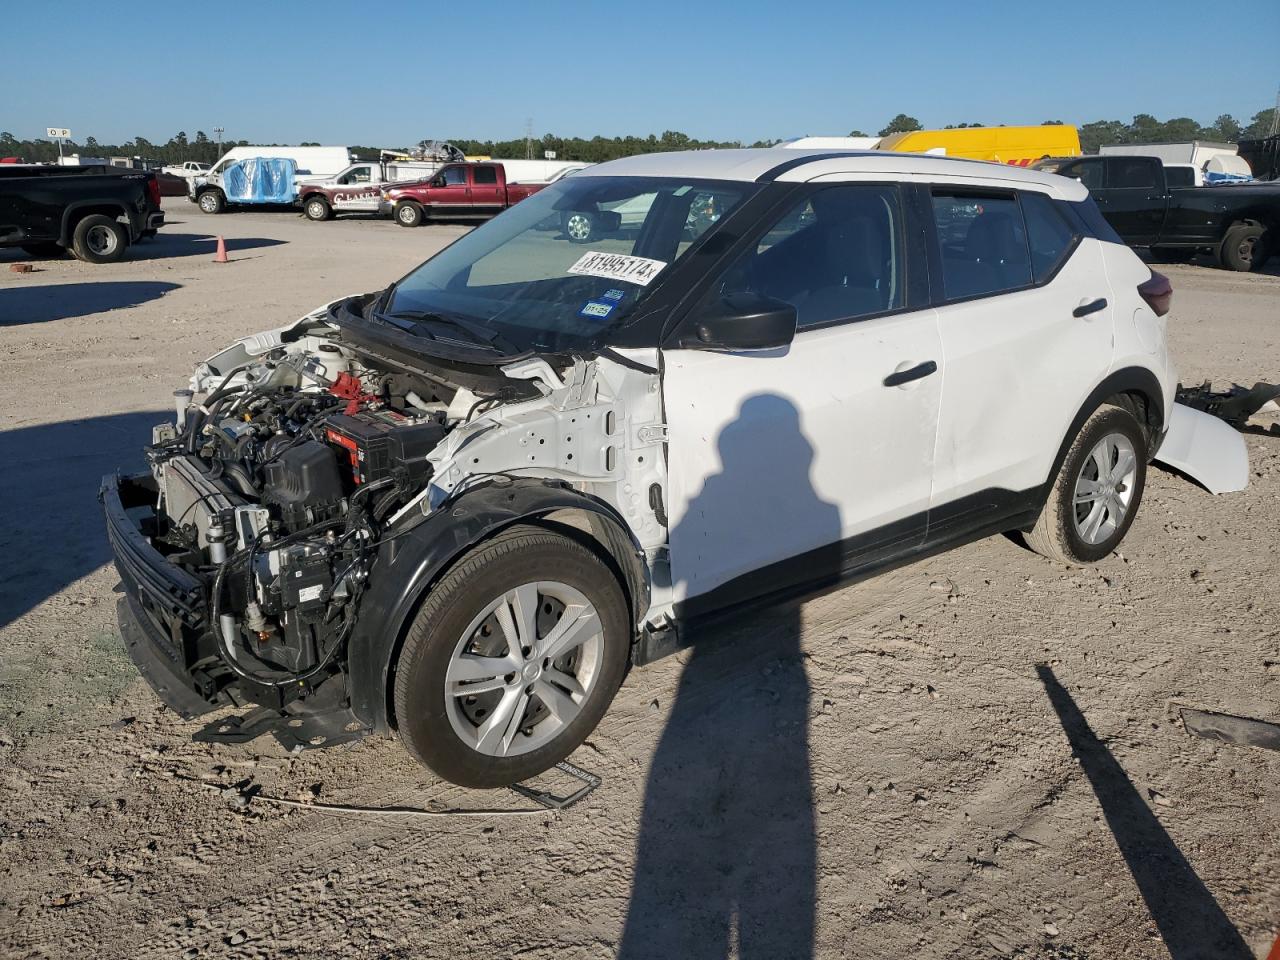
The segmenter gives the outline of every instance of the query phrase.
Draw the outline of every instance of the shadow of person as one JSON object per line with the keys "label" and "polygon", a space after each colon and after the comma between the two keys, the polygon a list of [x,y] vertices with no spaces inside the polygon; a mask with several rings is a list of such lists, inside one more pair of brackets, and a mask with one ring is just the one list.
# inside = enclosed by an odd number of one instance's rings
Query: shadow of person
{"label": "shadow of person", "polygon": [[1249,960],[1253,953],[1103,742],[1094,734],[1082,712],[1048,666],[1041,664],[1035,668],[1075,755],[1090,783],[1118,847],[1127,864],[1172,960]]}
{"label": "shadow of person", "polygon": [[[701,631],[680,680],[669,721],[661,737],[648,775],[631,898],[618,955],[622,960],[723,958],[734,952],[741,958],[808,958],[813,952],[816,869],[816,843],[807,731],[809,688],[800,650],[800,610],[794,605],[715,631],[714,639]],[[716,530],[749,529],[764,515],[780,518],[790,530],[804,529],[813,546],[805,557],[818,564],[833,562],[840,533],[839,509],[817,497],[809,476],[815,452],[804,436],[796,408],[779,396],[750,397],[718,438],[721,472],[708,476],[680,520],[689,530],[672,529],[672,543],[684,546],[706,563],[717,548]]]}

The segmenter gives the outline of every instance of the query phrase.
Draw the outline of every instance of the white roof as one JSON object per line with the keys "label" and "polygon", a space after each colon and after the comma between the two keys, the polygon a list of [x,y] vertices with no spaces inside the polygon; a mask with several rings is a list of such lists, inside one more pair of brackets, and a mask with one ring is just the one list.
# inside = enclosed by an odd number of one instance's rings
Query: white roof
{"label": "white roof", "polygon": [[880,151],[780,150],[772,148],[667,152],[638,155],[599,164],[581,172],[579,176],[685,177],[753,182],[763,177],[781,182],[804,182],[816,180],[904,180],[937,183],[959,183],[1035,189],[1066,200],[1083,200],[1089,193],[1077,180],[1006,164],[929,155]]}

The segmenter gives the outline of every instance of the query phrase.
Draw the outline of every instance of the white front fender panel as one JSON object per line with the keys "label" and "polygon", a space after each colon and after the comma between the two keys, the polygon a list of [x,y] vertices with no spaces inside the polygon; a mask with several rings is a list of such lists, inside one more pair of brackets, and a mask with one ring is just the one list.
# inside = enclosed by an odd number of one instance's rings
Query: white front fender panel
{"label": "white front fender panel", "polygon": [[1247,448],[1244,439],[1236,430],[1220,419],[1182,404],[1174,403],[1168,433],[1155,459],[1184,473],[1207,488],[1211,493],[1218,494],[1243,490],[1248,484],[1249,465]]}

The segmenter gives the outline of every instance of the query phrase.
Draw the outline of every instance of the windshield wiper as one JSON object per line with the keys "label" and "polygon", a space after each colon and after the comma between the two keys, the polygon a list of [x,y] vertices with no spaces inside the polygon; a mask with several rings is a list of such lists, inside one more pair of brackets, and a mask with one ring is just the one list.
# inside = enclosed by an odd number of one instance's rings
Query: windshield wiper
{"label": "windshield wiper", "polygon": [[438,323],[454,327],[466,333],[474,343],[491,348],[498,352],[517,354],[524,351],[489,327],[459,317],[428,312],[410,311],[403,311],[390,314],[378,314],[379,317],[412,332],[419,332],[418,323]]}

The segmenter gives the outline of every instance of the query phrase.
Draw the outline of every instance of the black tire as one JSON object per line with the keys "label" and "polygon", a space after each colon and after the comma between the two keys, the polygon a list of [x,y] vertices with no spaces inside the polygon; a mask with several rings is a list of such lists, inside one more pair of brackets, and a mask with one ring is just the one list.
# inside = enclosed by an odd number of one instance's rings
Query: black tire
{"label": "black tire", "polygon": [[589,242],[597,238],[598,224],[597,219],[590,212],[580,211],[566,211],[562,216],[562,230],[570,242],[580,244]]}
{"label": "black tire", "polygon": [[1240,272],[1247,272],[1259,269],[1267,258],[1264,241],[1265,230],[1260,224],[1238,223],[1227,229],[1219,251],[1219,261],[1222,266]]}
{"label": "black tire", "polygon": [[222,214],[226,209],[226,202],[224,194],[219,190],[212,189],[204,191],[198,195],[196,202],[202,213],[213,215]]}
{"label": "black tire", "polygon": [[320,196],[313,196],[306,199],[303,206],[304,212],[308,219],[319,222],[330,220],[333,215],[331,207],[325,198]]}
{"label": "black tire", "polygon": [[394,206],[393,215],[397,223],[403,227],[416,227],[422,224],[425,218],[423,208],[417,203],[410,201],[401,201]]}
{"label": "black tire", "polygon": [[1187,263],[1193,259],[1197,251],[1193,248],[1159,247],[1152,247],[1150,252],[1154,260],[1161,263]]}
{"label": "black tire", "polygon": [[[517,525],[469,552],[432,588],[410,627],[398,660],[394,684],[394,704],[399,733],[411,755],[442,778],[463,786],[489,788],[505,786],[525,780],[554,766],[580,745],[602,718],[624,677],[632,635],[628,606],[622,588],[612,570],[591,550],[566,536],[537,527]],[[465,632],[490,603],[519,586],[552,578],[580,592],[596,610],[604,643],[593,669],[599,670],[570,722],[564,724],[547,742],[527,752],[506,756],[485,755],[459,735],[450,718],[446,674]],[[521,700],[515,724],[524,724],[527,710],[542,710],[534,699]],[[499,639],[501,648],[494,656],[510,651],[505,640]],[[512,674],[515,689],[525,682],[518,674]],[[514,737],[532,735],[523,726]]]}
{"label": "black tire", "polygon": [[[1114,551],[1128,531],[1141,505],[1148,459],[1147,434],[1129,407],[1109,404],[1102,406],[1085,421],[1065,457],[1037,523],[1031,532],[1022,536],[1026,545],[1043,556],[1071,565],[1084,565],[1096,562]],[[1119,435],[1126,438],[1131,446],[1134,459],[1132,476],[1128,483],[1118,485],[1119,495],[1129,494],[1120,522],[1095,542],[1090,542],[1080,529],[1093,517],[1092,506],[1076,503],[1077,483],[1091,479],[1089,475],[1097,465],[1093,458],[1095,448],[1105,439]],[[1099,506],[1106,512],[1106,523],[1114,522],[1114,517],[1103,501]]]}
{"label": "black tire", "polygon": [[74,230],[72,248],[76,257],[85,262],[99,264],[116,262],[123,258],[129,242],[129,235],[126,227],[110,217],[103,215],[88,215],[78,222]]}
{"label": "black tire", "polygon": [[23,244],[20,248],[33,258],[42,259],[59,259],[65,256],[67,252],[66,248],[54,241]]}

